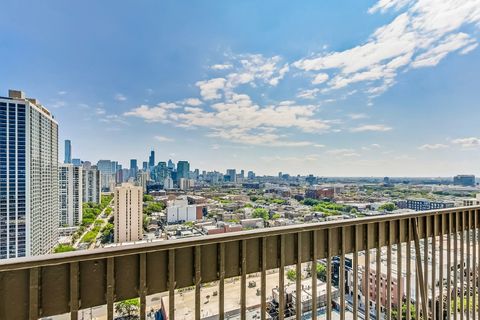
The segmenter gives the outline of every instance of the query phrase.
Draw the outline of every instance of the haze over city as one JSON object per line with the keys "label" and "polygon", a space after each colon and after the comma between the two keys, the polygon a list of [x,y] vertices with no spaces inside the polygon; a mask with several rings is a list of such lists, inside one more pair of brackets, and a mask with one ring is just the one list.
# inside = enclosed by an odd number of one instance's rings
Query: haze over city
{"label": "haze over city", "polygon": [[2,48],[0,54],[2,73],[10,75],[0,79],[1,92],[17,87],[37,98],[50,109],[60,123],[60,139],[74,140],[73,154],[92,161],[114,158],[126,166],[131,158],[143,159],[152,147],[160,160],[189,160],[193,168],[223,171],[230,167],[268,174],[283,172],[332,176],[451,176],[460,173],[480,174],[477,160],[480,155],[478,128],[478,78],[480,62],[477,46],[480,16],[479,1],[369,1],[342,3],[335,1],[307,1],[300,4],[289,1],[244,1],[232,3],[157,1],[125,2],[112,1],[68,3],[61,1],[9,1],[2,3],[3,10],[42,18],[40,23],[22,23],[18,20],[4,19],[0,21]]}

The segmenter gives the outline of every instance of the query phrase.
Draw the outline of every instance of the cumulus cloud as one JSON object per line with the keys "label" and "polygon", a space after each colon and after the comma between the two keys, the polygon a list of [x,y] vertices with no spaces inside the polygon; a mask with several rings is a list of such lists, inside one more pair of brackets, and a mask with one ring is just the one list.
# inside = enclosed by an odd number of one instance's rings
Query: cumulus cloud
{"label": "cumulus cloud", "polygon": [[191,106],[198,106],[203,104],[203,103],[200,99],[196,98],[190,98],[183,100],[183,104],[185,104]]}
{"label": "cumulus cloud", "polygon": [[349,131],[356,132],[365,132],[369,131],[384,132],[392,130],[392,128],[388,126],[381,124],[367,124],[369,125],[364,125],[353,128]]}
{"label": "cumulus cloud", "polygon": [[200,88],[200,93],[203,98],[203,99],[208,100],[220,99],[221,95],[220,90],[224,89],[226,81],[226,79],[222,78],[216,78],[212,79],[203,81],[199,81],[195,84]]}
{"label": "cumulus cloud", "polygon": [[350,149],[344,148],[346,149],[332,149],[327,151],[326,153],[333,156],[342,157],[358,157],[361,155],[354,151],[354,149]]}
{"label": "cumulus cloud", "polygon": [[439,144],[425,144],[418,147],[419,150],[435,150],[448,148],[448,145],[437,143]]}
{"label": "cumulus cloud", "polygon": [[[436,65],[449,54],[456,51],[465,54],[475,49],[478,42],[461,28],[469,25],[478,27],[480,22],[480,4],[478,0],[467,0],[463,1],[451,0],[421,0],[417,1],[403,0],[380,0],[368,10],[371,14],[391,10],[402,11],[391,22],[376,29],[365,43],[346,50],[320,53],[313,57],[301,59],[293,63],[294,67],[309,72],[318,72],[311,84],[318,85],[323,83],[330,90],[340,89],[355,84],[363,83],[367,94],[373,97],[383,93],[396,83],[397,74],[410,68],[429,67]],[[327,78],[329,81],[319,81]]]}
{"label": "cumulus cloud", "polygon": [[329,79],[329,75],[325,73],[320,73],[316,75],[312,81],[313,84],[319,84],[323,83]]}
{"label": "cumulus cloud", "polygon": [[361,113],[355,113],[351,114],[348,114],[348,115],[352,120],[356,120],[368,118],[368,115]]}
{"label": "cumulus cloud", "polygon": [[150,107],[146,105],[142,105],[129,111],[124,113],[124,116],[135,117],[141,118],[148,122],[168,122],[170,115],[171,111],[178,108],[177,104],[169,103],[161,103],[154,107]]}
{"label": "cumulus cloud", "polygon": [[158,141],[163,142],[172,142],[173,140],[173,139],[168,137],[157,135],[153,137]]}
{"label": "cumulus cloud", "polygon": [[303,105],[297,104],[293,101],[284,101],[277,105],[260,106],[252,102],[251,98],[245,94],[228,93],[223,101],[204,108],[188,106],[181,107],[172,103],[162,103],[153,107],[142,105],[127,112],[123,115],[143,119],[147,122],[169,122],[179,127],[186,128],[205,128],[210,131],[209,136],[244,144],[278,146],[293,146],[291,147],[314,145],[314,143],[306,141],[288,141],[285,135],[277,132],[281,129],[293,129],[309,133],[323,133],[330,129],[331,121],[323,120],[314,117],[319,106],[313,105]]}
{"label": "cumulus cloud", "polygon": [[459,145],[463,148],[467,148],[468,149],[472,148],[476,148],[480,147],[480,138],[474,137],[469,137],[465,138],[460,138],[452,140],[452,143],[458,145]]}
{"label": "cumulus cloud", "polygon": [[227,70],[232,68],[234,66],[231,64],[216,64],[209,67],[213,70]]}

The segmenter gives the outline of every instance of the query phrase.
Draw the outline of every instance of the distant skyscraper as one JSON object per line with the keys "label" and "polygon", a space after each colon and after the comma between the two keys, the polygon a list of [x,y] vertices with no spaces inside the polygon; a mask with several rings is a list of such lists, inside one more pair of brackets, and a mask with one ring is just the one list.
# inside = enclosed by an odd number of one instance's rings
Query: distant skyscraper
{"label": "distant skyscraper", "polygon": [[137,173],[137,185],[142,187],[143,194],[144,193],[146,193],[147,189],[147,184],[149,179],[149,175],[147,171],[144,171],[142,170]]}
{"label": "distant skyscraper", "polygon": [[145,172],[148,168],[148,162],[147,161],[143,161],[142,166],[142,168]]}
{"label": "distant skyscraper", "polygon": [[114,230],[114,239],[115,243],[136,241],[141,240],[143,236],[143,196],[142,187],[135,186],[129,183],[123,183],[120,187],[116,187],[114,195],[115,210],[114,212],[115,216],[114,223],[115,223]]}
{"label": "distant skyscraper", "polygon": [[82,165],[82,163],[81,159],[77,158],[72,159],[72,162],[71,162],[73,165],[80,166]]}
{"label": "distant skyscraper", "polygon": [[9,98],[0,98],[0,259],[11,258],[51,253],[58,240],[59,199],[58,168],[58,125],[49,111],[34,99],[27,99],[22,91],[9,90]]}
{"label": "distant skyscraper", "polygon": [[252,171],[248,171],[247,175],[248,179],[254,179],[255,177],[255,173]]}
{"label": "distant skyscraper", "polygon": [[168,168],[170,168],[171,170],[175,170],[175,165],[171,159],[168,160],[168,166],[167,164]]}
{"label": "distant skyscraper", "polygon": [[83,176],[82,180],[83,188],[82,194],[83,202],[87,202],[100,203],[101,201],[101,187],[100,172],[96,166],[83,165]]}
{"label": "distant skyscraper", "polygon": [[59,218],[59,227],[72,227],[80,225],[82,220],[83,180],[83,172],[82,167],[71,165],[73,164],[61,164],[59,167],[59,207],[60,211]]}
{"label": "distant skyscraper", "polygon": [[166,179],[165,177],[164,184],[164,189],[166,190],[171,189],[175,188],[174,187],[173,179],[171,177],[167,177]]}
{"label": "distant skyscraper", "polygon": [[97,163],[97,167],[100,172],[101,182],[101,187],[102,191],[113,191],[113,187],[115,184],[116,178],[116,174],[115,176],[116,171],[117,163],[113,161],[109,160],[99,160]]}
{"label": "distant skyscraper", "polygon": [[177,164],[177,181],[180,181],[181,178],[185,179],[189,179],[190,165],[188,161],[179,161]]}
{"label": "distant skyscraper", "polygon": [[232,182],[236,182],[236,170],[234,169],[228,169],[226,172],[226,176],[228,176],[228,181]]}
{"label": "distant skyscraper", "polygon": [[473,175],[458,175],[454,177],[453,181],[454,185],[469,186],[474,186],[476,185],[475,176]]}
{"label": "distant skyscraper", "polygon": [[69,164],[72,163],[71,152],[71,141],[69,140],[65,140],[65,149],[64,147],[65,155],[64,162],[65,164]]}
{"label": "distant skyscraper", "polygon": [[155,165],[155,151],[153,150],[151,150],[149,158],[149,168],[153,168]]}
{"label": "distant skyscraper", "polygon": [[136,159],[131,159],[130,162],[130,177],[136,179],[137,174],[138,170],[137,161]]}

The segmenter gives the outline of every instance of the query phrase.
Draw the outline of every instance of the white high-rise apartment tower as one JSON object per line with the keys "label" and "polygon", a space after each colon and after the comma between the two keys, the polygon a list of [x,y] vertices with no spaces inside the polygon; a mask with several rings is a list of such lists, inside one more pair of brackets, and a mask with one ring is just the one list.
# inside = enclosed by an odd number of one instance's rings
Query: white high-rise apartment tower
{"label": "white high-rise apartment tower", "polygon": [[114,214],[115,216],[114,222],[115,226],[114,231],[114,240],[116,243],[136,241],[141,240],[143,236],[143,192],[142,187],[134,185],[130,183],[124,183],[120,186],[115,188],[114,198],[115,208]]}
{"label": "white high-rise apartment tower", "polygon": [[59,206],[60,212],[59,219],[60,217],[59,226],[62,227],[72,227],[79,226],[82,221],[83,181],[83,173],[82,167],[69,164],[59,164]]}
{"label": "white high-rise apartment tower", "polygon": [[20,91],[10,90],[8,97],[0,97],[0,259],[46,254],[52,251],[58,240],[59,199],[58,172],[58,125],[49,111],[35,100],[26,98],[24,93]]}
{"label": "white high-rise apartment tower", "polygon": [[83,164],[83,202],[88,202],[101,203],[101,183],[100,172],[96,166],[92,166]]}

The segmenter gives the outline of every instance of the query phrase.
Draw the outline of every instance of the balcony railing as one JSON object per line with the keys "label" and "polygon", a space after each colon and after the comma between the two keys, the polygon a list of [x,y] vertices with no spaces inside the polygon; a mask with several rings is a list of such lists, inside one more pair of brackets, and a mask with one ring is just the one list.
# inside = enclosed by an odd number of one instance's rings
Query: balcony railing
{"label": "balcony railing", "polygon": [[[193,287],[195,300],[190,318],[201,319],[201,289],[204,284],[214,282],[218,285],[218,319],[225,319],[225,279],[237,277],[240,282],[239,316],[243,320],[248,318],[247,295],[247,274],[258,273],[260,281],[260,314],[262,319],[271,318],[271,306],[267,299],[267,271],[278,269],[278,313],[273,318],[283,319],[289,317],[299,319],[309,311],[312,319],[317,319],[317,309],[312,312],[311,307],[321,305],[320,300],[324,301],[326,319],[332,319],[333,308],[341,320],[351,311],[353,319],[392,319],[392,313],[403,306],[414,309],[413,314],[406,312],[405,319],[477,319],[479,302],[478,283],[480,248],[480,207],[465,207],[426,212],[390,215],[247,231],[243,232],[86,251],[17,259],[0,262],[0,319],[32,319],[68,313],[76,320],[80,310],[106,304],[107,319],[114,319],[114,302],[132,298],[140,298],[140,318],[145,320],[147,313],[147,296],[163,292],[169,303],[164,313],[168,319],[175,319],[175,301],[178,297],[177,289]],[[302,263],[308,263],[310,270],[317,270],[317,264],[324,263],[326,268],[325,296],[321,297],[317,289],[321,280],[311,275],[310,300],[302,298],[286,301],[286,266],[293,266],[297,276],[293,286],[296,293],[302,292],[305,279],[301,279]],[[332,281],[335,274],[332,270],[334,260],[338,269],[338,287]],[[350,280],[345,264],[346,256],[352,259]]]}

